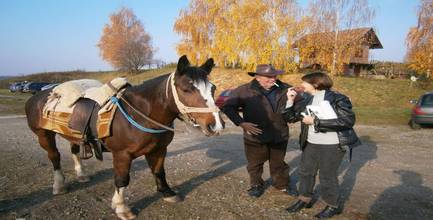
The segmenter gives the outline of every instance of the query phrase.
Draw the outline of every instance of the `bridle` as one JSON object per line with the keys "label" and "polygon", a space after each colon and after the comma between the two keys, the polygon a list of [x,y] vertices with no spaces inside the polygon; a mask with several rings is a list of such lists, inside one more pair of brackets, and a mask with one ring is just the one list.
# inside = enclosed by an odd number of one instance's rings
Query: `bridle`
{"label": "bridle", "polygon": [[[131,104],[123,97],[124,87],[116,96],[112,96],[110,99],[112,103],[116,105],[127,120],[135,127],[140,130],[144,132],[151,133],[161,133],[167,131],[175,131],[171,124],[171,126],[167,126],[154,120],[147,116],[137,109]],[[220,110],[216,106],[212,107],[190,107],[183,104],[179,99],[178,94],[176,88],[174,84],[174,72],[169,75],[167,80],[166,87],[166,96],[168,99],[168,90],[171,85],[171,89],[175,103],[180,115],[178,117],[184,120],[184,121],[188,121],[198,126],[195,122],[195,119],[188,113],[219,113]],[[147,128],[142,126],[133,119],[123,108],[119,101],[119,99],[123,101],[126,104],[134,111],[139,115],[148,121],[158,126],[164,129],[157,129]],[[114,86],[108,83],[109,88],[113,90],[113,91],[117,91]]]}
{"label": "bridle", "polygon": [[188,116],[186,117],[192,121],[193,121],[189,113],[218,113],[220,112],[219,108],[215,106],[211,107],[192,107],[184,105],[180,100],[174,83],[175,83],[174,76],[175,76],[175,72],[174,72],[169,75],[169,76],[167,80],[166,87],[166,96],[168,99],[169,95],[169,88],[171,87],[173,98],[178,109],[181,115]]}

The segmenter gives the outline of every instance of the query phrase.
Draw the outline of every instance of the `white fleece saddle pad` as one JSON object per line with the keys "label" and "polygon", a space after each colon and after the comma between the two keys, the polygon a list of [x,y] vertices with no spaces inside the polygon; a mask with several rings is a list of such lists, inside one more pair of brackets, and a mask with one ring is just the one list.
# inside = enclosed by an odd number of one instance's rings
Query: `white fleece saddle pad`
{"label": "white fleece saddle pad", "polygon": [[83,97],[91,99],[98,103],[101,107],[108,102],[109,98],[117,93],[119,89],[123,87],[128,83],[126,79],[127,78],[119,77],[112,80],[108,83],[104,84],[96,80],[90,79],[86,79],[74,80],[63,83],[54,88],[50,95],[44,108],[44,112],[51,111],[61,112],[72,113],[74,105],[78,99]]}

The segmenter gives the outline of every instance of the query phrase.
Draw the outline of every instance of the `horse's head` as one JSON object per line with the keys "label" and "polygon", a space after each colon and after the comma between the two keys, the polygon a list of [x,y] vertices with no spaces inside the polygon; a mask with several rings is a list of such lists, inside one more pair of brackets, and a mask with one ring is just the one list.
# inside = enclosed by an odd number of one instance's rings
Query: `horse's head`
{"label": "horse's head", "polygon": [[176,89],[173,95],[178,109],[183,118],[188,120],[193,123],[199,125],[204,133],[209,136],[212,135],[216,135],[220,133],[224,127],[224,122],[221,117],[218,107],[216,107],[213,96],[215,90],[215,86],[209,82],[208,77],[214,65],[214,62],[212,58],[208,59],[201,67],[191,66],[186,56],[184,54],[178,61],[176,72],[169,79]]}

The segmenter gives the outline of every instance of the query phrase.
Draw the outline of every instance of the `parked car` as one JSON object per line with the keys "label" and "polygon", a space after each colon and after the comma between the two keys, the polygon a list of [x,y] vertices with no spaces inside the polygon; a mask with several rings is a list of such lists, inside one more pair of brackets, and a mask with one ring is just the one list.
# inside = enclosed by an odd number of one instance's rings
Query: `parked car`
{"label": "parked car", "polygon": [[31,93],[34,94],[39,91],[41,91],[41,88],[51,83],[41,82],[31,82],[26,84],[25,84],[23,88],[23,92]]}
{"label": "parked car", "polygon": [[228,98],[233,89],[228,89],[223,91],[222,91],[218,97],[217,98],[215,102],[216,106],[221,109],[223,106],[225,102]]}
{"label": "parked car", "polygon": [[433,125],[433,90],[432,92],[428,92],[424,94],[417,100],[411,100],[411,103],[415,104],[415,105],[412,110],[411,118],[409,124],[413,129],[417,129],[421,128],[422,125]]}
{"label": "parked car", "polygon": [[42,91],[50,89],[55,87],[60,84],[58,83],[52,83],[50,84],[49,84],[45,86],[42,87],[41,90]]}
{"label": "parked car", "polygon": [[23,88],[23,86],[28,82],[26,81],[22,81],[24,82],[19,82],[11,83],[9,87],[9,91],[12,92],[22,92]]}

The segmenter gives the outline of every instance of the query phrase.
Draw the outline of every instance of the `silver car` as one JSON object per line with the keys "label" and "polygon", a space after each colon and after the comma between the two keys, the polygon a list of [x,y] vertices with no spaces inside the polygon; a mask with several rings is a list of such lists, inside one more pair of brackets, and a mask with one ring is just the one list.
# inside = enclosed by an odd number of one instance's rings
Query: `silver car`
{"label": "silver car", "polygon": [[417,129],[421,128],[422,125],[433,125],[433,90],[432,92],[428,92],[422,95],[419,99],[420,100],[411,100],[411,103],[415,104],[414,108],[412,110],[411,120],[410,120],[409,124],[413,129]]}

